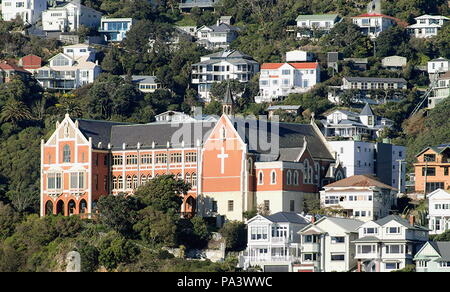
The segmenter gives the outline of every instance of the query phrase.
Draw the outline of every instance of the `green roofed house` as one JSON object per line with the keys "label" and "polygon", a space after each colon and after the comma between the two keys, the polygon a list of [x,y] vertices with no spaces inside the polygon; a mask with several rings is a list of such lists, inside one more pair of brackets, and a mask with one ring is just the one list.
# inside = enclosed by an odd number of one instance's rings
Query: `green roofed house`
{"label": "green roofed house", "polygon": [[332,29],[335,25],[341,21],[341,18],[336,14],[317,14],[315,15],[299,15],[296,20],[297,22],[297,27],[300,31],[296,34],[298,38],[311,37],[311,34],[306,32],[309,30],[315,30],[328,31]]}
{"label": "green roofed house", "polygon": [[414,260],[416,263],[416,272],[450,272],[450,242],[438,241],[428,241],[417,253],[414,258]]}

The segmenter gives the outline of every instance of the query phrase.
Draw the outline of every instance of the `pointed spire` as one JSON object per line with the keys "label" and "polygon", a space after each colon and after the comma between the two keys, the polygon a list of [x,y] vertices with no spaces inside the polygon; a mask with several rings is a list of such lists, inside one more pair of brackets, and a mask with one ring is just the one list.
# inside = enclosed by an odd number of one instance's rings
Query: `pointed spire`
{"label": "pointed spire", "polygon": [[227,86],[224,97],[222,102],[222,106],[223,114],[230,115],[234,114],[233,113],[233,99],[229,81],[227,81]]}
{"label": "pointed spire", "polygon": [[362,116],[374,116],[374,114],[369,104],[367,103],[366,103],[363,109],[360,114]]}
{"label": "pointed spire", "polygon": [[233,103],[232,92],[231,94],[230,84],[228,80],[227,85],[223,101],[224,106],[225,105],[232,105]]}

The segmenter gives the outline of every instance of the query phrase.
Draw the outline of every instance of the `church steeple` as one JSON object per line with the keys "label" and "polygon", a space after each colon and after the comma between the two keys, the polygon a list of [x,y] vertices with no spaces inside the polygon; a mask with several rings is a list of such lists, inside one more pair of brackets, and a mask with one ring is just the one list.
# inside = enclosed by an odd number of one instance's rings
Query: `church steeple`
{"label": "church steeple", "polygon": [[223,114],[230,115],[234,114],[233,113],[233,99],[231,91],[229,82],[227,82],[227,86],[224,97],[222,102],[222,106]]}

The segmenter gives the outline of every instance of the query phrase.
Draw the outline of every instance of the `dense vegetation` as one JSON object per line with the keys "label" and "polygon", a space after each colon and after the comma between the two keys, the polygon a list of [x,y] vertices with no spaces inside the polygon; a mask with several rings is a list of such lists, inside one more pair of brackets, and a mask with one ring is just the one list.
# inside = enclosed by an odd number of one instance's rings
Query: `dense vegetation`
{"label": "dense vegetation", "polygon": [[[339,75],[324,69],[322,75],[324,82],[306,94],[293,94],[285,100],[284,104],[299,104],[303,110],[300,116],[283,115],[282,120],[297,122],[307,122],[314,112],[318,119],[327,111],[336,107],[327,100],[327,85],[339,85],[342,76],[402,77],[409,81],[402,102],[381,105],[374,108],[375,112],[395,121],[395,128],[384,135],[408,147],[408,163],[412,162],[416,153],[425,146],[449,142],[449,99],[433,110],[407,118],[424,93],[418,89],[429,86],[428,76],[417,68],[432,59],[440,56],[450,58],[450,24],[445,25],[437,37],[425,40],[411,39],[403,27],[397,26],[380,35],[375,44],[360,33],[350,21],[344,20],[328,34],[316,39],[298,40],[285,28],[294,24],[298,14],[323,13],[338,13],[343,16],[353,16],[365,11],[368,0],[351,1],[345,0],[223,0],[214,12],[193,9],[190,14],[181,14],[177,8],[178,1],[158,0],[155,7],[145,0],[84,0],[84,4],[113,17],[132,17],[138,20],[120,46],[98,48],[100,63],[105,72],[94,83],[68,93],[45,92],[33,81],[25,82],[19,79],[0,85],[0,271],[61,270],[64,252],[75,249],[81,252],[85,270],[107,269],[142,270],[230,270],[232,265],[203,262],[186,262],[163,251],[160,247],[183,245],[187,247],[204,246],[210,234],[206,223],[199,218],[183,221],[173,214],[179,202],[173,197],[161,197],[156,184],[145,186],[135,198],[113,197],[103,199],[99,205],[104,215],[96,221],[80,221],[77,217],[66,218],[56,217],[38,218],[40,141],[49,137],[57,120],[61,120],[66,112],[76,117],[133,122],[151,122],[156,114],[169,110],[190,111],[192,106],[202,105],[196,98],[196,91],[190,85],[190,68],[201,56],[212,52],[184,40],[179,45],[166,45],[174,33],[174,25],[212,25],[222,15],[231,15],[242,31],[232,47],[252,56],[260,63],[282,61],[285,52],[302,46],[315,53],[322,67],[326,68],[326,51],[339,51],[346,57],[368,57],[370,69],[364,72],[354,71],[350,64],[344,64]],[[0,22],[0,59],[19,58],[29,54],[36,54],[46,60],[61,50],[62,44],[55,40],[47,40],[20,33],[24,27],[20,22]],[[446,0],[385,0],[383,4],[383,12],[413,24],[413,17],[425,14],[450,14]],[[254,105],[253,98],[258,91],[258,76],[245,86],[232,82],[232,91],[239,94],[236,111],[247,114],[264,114],[267,105]],[[117,75],[145,74],[156,75],[163,85],[163,89],[144,95],[132,85],[129,77]],[[403,71],[394,72],[381,69],[381,58],[390,55],[400,55],[408,58],[408,64]],[[213,87],[214,100],[203,108],[207,114],[221,114],[220,102],[225,84],[218,84]],[[224,234],[242,235],[242,226],[236,223],[224,229]],[[235,240],[229,242],[229,248],[242,248],[242,242]],[[356,107],[344,99],[341,107]],[[124,207],[129,211],[125,216],[116,212]],[[93,34],[93,31],[82,31],[82,35]]]}

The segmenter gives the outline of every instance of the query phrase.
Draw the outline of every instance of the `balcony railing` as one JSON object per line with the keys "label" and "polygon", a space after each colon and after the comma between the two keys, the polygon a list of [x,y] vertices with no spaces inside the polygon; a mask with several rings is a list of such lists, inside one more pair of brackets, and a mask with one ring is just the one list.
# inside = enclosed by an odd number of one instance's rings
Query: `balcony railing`
{"label": "balcony railing", "polygon": [[292,256],[244,256],[244,258],[245,262],[249,263],[268,262],[300,262],[301,258],[300,257]]}

